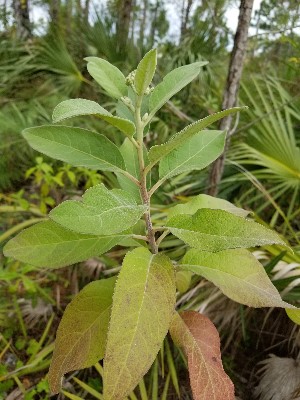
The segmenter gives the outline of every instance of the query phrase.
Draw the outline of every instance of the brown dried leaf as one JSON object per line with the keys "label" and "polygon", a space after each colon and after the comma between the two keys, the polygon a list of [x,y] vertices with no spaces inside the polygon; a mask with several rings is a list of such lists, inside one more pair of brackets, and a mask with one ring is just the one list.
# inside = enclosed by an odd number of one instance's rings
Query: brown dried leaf
{"label": "brown dried leaf", "polygon": [[232,382],[223,369],[220,351],[220,341],[218,332],[212,322],[206,317],[194,311],[188,311],[181,314],[174,314],[170,327],[170,331],[172,338],[177,345],[183,349],[187,357],[190,379],[194,400],[234,400],[234,387]]}

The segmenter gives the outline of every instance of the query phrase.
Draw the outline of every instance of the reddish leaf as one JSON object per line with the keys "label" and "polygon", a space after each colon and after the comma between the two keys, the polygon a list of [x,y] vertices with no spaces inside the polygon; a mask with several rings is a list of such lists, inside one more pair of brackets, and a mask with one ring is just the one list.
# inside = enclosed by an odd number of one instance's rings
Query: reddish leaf
{"label": "reddish leaf", "polygon": [[206,317],[194,311],[189,311],[179,314],[175,313],[171,323],[170,332],[175,343],[184,350],[188,360],[188,364],[190,379],[194,400],[234,400],[234,387],[232,382],[225,372],[222,365],[220,350],[220,340],[217,330],[211,321]]}

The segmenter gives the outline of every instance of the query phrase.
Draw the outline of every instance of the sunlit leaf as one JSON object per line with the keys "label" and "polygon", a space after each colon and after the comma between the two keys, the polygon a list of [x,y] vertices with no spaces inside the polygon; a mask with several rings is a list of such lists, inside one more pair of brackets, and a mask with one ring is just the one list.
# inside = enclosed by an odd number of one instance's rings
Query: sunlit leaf
{"label": "sunlit leaf", "polygon": [[152,81],[155,71],[156,67],[156,63],[157,53],[156,49],[152,49],[145,55],[138,65],[135,75],[134,84],[136,90],[139,95],[141,95],[145,93],[145,91],[148,87]]}
{"label": "sunlit leaf", "polygon": [[204,251],[215,252],[233,248],[245,248],[270,244],[280,244],[286,246],[286,243],[279,237],[277,233],[256,222],[242,218],[222,210],[208,209],[204,208],[199,210],[194,215],[187,215],[183,214],[175,216],[167,222],[167,227],[172,233],[190,246]]}
{"label": "sunlit leaf", "polygon": [[219,157],[219,156],[223,151],[225,143],[226,133],[222,131],[207,131],[203,130],[188,140],[178,148],[174,150],[161,159],[159,166],[159,177],[161,178],[168,179],[174,176],[185,172],[189,172],[195,170],[200,170],[206,167]]}
{"label": "sunlit leaf", "polygon": [[247,107],[237,107],[219,112],[208,116],[187,126],[181,131],[173,135],[166,143],[159,145],[154,146],[150,148],[148,157],[151,163],[154,164],[169,153],[183,144],[189,139],[210,125],[228,115],[247,109]]}
{"label": "sunlit leaf", "polygon": [[53,112],[52,118],[54,123],[60,122],[67,119],[78,116],[93,115],[107,122],[113,126],[117,128],[126,135],[133,136],[135,132],[135,126],[132,122],[127,119],[121,118],[113,115],[109,112],[103,108],[96,102],[84,99],[70,99],[72,100],[67,100],[60,103],[56,106]]}
{"label": "sunlit leaf", "polygon": [[121,271],[116,285],[111,318],[104,361],[104,400],[122,400],[134,389],[153,362],[167,333],[175,304],[175,275],[173,266],[169,258],[165,255],[160,254],[156,255],[151,254],[147,249],[140,247],[128,253],[125,257]]}
{"label": "sunlit leaf", "polygon": [[111,236],[104,236],[84,235],[70,231],[64,228],[52,221],[45,221],[28,228],[9,241],[4,248],[4,254],[8,257],[12,257],[25,263],[40,267],[58,268],[76,263],[87,259],[93,257],[101,255],[120,242],[126,235],[122,234]]}
{"label": "sunlit leaf", "polygon": [[115,189],[109,190],[102,184],[89,188],[82,197],[82,201],[69,200],[62,203],[51,211],[49,215],[52,220],[66,228],[79,233],[99,235],[110,235],[124,231],[136,224],[145,211],[145,206],[137,204],[134,198],[128,193],[120,189]]}
{"label": "sunlit leaf", "polygon": [[248,250],[240,249],[227,250],[215,253],[212,253],[191,249],[186,254],[180,263],[180,268],[184,270],[191,271],[206,278],[220,288],[224,294],[233,300],[252,307],[282,307],[283,303],[279,293],[270,280],[262,265]]}
{"label": "sunlit leaf", "polygon": [[57,331],[54,351],[48,376],[50,388],[53,393],[59,393],[61,385],[61,380],[64,374],[71,371],[90,367],[104,357],[105,347],[112,302],[113,293],[116,277],[100,280],[87,284],[74,298],[65,310]]}
{"label": "sunlit leaf", "polygon": [[118,99],[123,96],[127,96],[127,87],[125,78],[121,71],[116,67],[111,64],[107,61],[103,59],[95,57],[88,57],[84,60],[88,61],[87,68],[89,73],[104,90],[111,96]]}
{"label": "sunlit leaf", "polygon": [[201,67],[208,63],[204,61],[202,62],[198,62],[177,68],[172,71],[165,76],[162,82],[157,85],[153,91],[150,97],[149,104],[149,109],[152,114],[155,114],[167,101],[184,87],[190,83],[200,72]]}
{"label": "sunlit leaf", "polygon": [[92,169],[98,170],[119,171],[124,169],[124,161],[119,150],[115,144],[114,144],[104,136],[88,130],[74,127],[45,125],[45,126],[34,127],[25,129],[22,133],[32,148],[51,157],[68,163],[74,166],[83,166]]}
{"label": "sunlit leaf", "polygon": [[234,387],[232,382],[223,369],[220,350],[220,340],[217,330],[211,321],[206,317],[194,311],[188,311],[181,314],[175,313],[171,322],[170,331],[173,340],[178,347],[182,348],[188,360],[188,366],[191,386],[194,400],[235,400]]}
{"label": "sunlit leaf", "polygon": [[246,217],[250,212],[243,209],[237,207],[231,203],[223,199],[217,198],[205,194],[201,194],[194,197],[186,203],[177,205],[167,210],[169,219],[176,215],[183,214],[195,214],[198,210],[203,208],[218,209],[224,210],[238,216],[242,217]]}

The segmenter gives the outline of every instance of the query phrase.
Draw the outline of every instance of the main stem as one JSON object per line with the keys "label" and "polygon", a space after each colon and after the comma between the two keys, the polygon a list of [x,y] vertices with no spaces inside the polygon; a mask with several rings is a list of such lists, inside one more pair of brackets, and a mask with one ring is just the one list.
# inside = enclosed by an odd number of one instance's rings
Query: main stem
{"label": "main stem", "polygon": [[144,215],[145,220],[147,229],[147,236],[153,254],[158,254],[158,247],[156,243],[155,236],[153,229],[150,212],[150,199],[149,194],[147,188],[147,184],[145,167],[143,151],[143,138],[144,124],[141,119],[141,110],[142,96],[137,96],[137,99],[135,107],[135,118],[137,137],[138,149],[138,156],[140,172],[140,191],[143,203],[146,207],[146,211]]}

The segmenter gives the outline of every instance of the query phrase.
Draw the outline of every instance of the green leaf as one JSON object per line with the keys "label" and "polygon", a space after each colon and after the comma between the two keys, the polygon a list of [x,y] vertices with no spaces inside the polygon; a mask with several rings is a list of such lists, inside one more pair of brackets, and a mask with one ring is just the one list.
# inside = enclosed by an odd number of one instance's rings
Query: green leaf
{"label": "green leaf", "polygon": [[295,324],[300,325],[300,309],[290,308],[286,308],[286,312],[288,316]]}
{"label": "green leaf", "polygon": [[124,161],[119,150],[115,144],[114,144],[104,136],[85,129],[63,126],[56,126],[47,125],[43,126],[24,129],[22,133],[28,142],[34,149],[43,153],[51,157],[68,163],[74,166],[81,166],[96,170],[119,171],[125,169]]}
{"label": "green leaf", "polygon": [[[128,172],[137,179],[140,180],[140,172],[138,156],[137,150],[133,143],[126,138],[123,143],[119,149],[125,162],[126,170]],[[135,200],[139,203],[141,203],[141,199],[139,187],[127,177],[121,174],[117,174],[118,181],[122,189],[128,192],[134,196]],[[144,146],[144,159],[147,164],[147,151]],[[150,187],[150,174],[148,174],[147,179],[147,186]]]}
{"label": "green leaf", "polygon": [[153,255],[146,249],[141,247],[129,252],[126,256],[116,285],[111,318],[104,361],[104,400],[123,400],[135,387],[151,366],[167,333],[175,305],[175,275],[173,266],[168,256],[160,254]]}
{"label": "green leaf", "polygon": [[248,250],[242,249],[227,250],[216,253],[210,253],[201,251],[194,249],[190,249],[186,254],[180,263],[180,269],[191,271],[202,276],[216,285],[228,297],[237,302],[253,307],[275,307],[282,306],[282,300],[279,293],[270,280],[262,265],[259,262]]}
{"label": "green leaf", "polygon": [[171,208],[167,211],[168,215],[168,219],[180,214],[187,214],[191,215],[195,213],[200,209],[204,208],[215,209],[220,209],[241,217],[246,217],[250,212],[243,209],[237,207],[231,203],[223,199],[216,198],[205,194],[201,194],[192,198],[187,202],[183,204],[179,204]]}
{"label": "green leaf", "polygon": [[104,236],[84,235],[72,232],[51,221],[46,221],[37,224],[21,232],[14,238],[9,241],[4,248],[4,254],[8,257],[12,257],[25,263],[40,267],[58,268],[80,262],[92,257],[98,256],[106,252],[128,235],[122,234],[111,236]]}
{"label": "green leaf", "polygon": [[53,112],[52,118],[54,123],[60,122],[66,119],[78,116],[89,115],[93,115],[109,123],[113,126],[117,128],[126,135],[130,137],[134,135],[135,131],[135,126],[132,122],[127,119],[121,118],[113,115],[109,112],[103,108],[96,102],[84,99],[70,99],[72,100],[67,100],[60,103],[56,106]]}
{"label": "green leaf", "polygon": [[152,49],[146,54],[140,62],[136,70],[134,82],[135,88],[138,94],[139,95],[143,95],[148,87],[152,81],[156,69],[157,59],[157,53],[156,49]]}
{"label": "green leaf", "polygon": [[168,179],[184,172],[189,172],[195,170],[201,170],[216,160],[223,151],[225,143],[226,133],[222,131],[213,131],[203,130],[185,142],[185,143],[162,158],[159,165],[159,177],[161,178]]}
{"label": "green leaf", "polygon": [[69,200],[62,203],[51,211],[49,215],[52,220],[66,228],[79,233],[98,235],[112,235],[124,231],[136,224],[146,210],[144,205],[138,205],[132,195],[120,189],[115,189],[109,190],[102,184],[89,188],[82,197],[82,201]]}
{"label": "green leaf", "polygon": [[184,270],[180,270],[176,272],[176,285],[177,289],[180,293],[184,293],[189,289],[191,282],[192,274],[190,271]]}
{"label": "green leaf", "polygon": [[228,109],[208,116],[193,123],[184,128],[183,130],[175,134],[165,143],[161,145],[157,145],[150,148],[148,156],[151,164],[154,164],[169,153],[183,144],[189,139],[201,131],[208,126],[217,121],[228,115],[247,109],[247,107],[236,107],[234,108]]}
{"label": "green leaf", "polygon": [[200,68],[209,62],[203,61],[205,62],[198,62],[175,69],[166,75],[161,83],[158,84],[153,91],[150,97],[149,104],[149,109],[151,114],[155,114],[167,101],[184,87],[190,83],[200,72]]}
{"label": "green leaf", "polygon": [[62,318],[57,331],[54,351],[48,376],[49,385],[52,393],[55,394],[59,392],[61,387],[61,379],[66,373],[71,371],[90,367],[104,357],[105,347],[108,328],[111,310],[112,299],[116,277],[99,280],[88,284],[78,293],[67,307]]}
{"label": "green leaf", "polygon": [[280,244],[286,246],[286,243],[279,237],[277,233],[253,221],[247,220],[222,210],[205,209],[201,209],[193,215],[178,215],[170,219],[167,223],[168,229],[176,236],[192,247],[205,251],[216,252],[232,248],[245,248],[270,244]]}
{"label": "green leaf", "polygon": [[125,78],[121,71],[116,67],[111,64],[107,61],[103,59],[95,57],[88,57],[84,60],[88,61],[87,68],[89,73],[104,90],[111,96],[118,99],[123,96],[127,96],[127,87]]}
{"label": "green leaf", "polygon": [[211,321],[206,317],[194,311],[186,311],[179,315],[175,313],[171,321],[170,332],[173,340],[178,347],[182,348],[188,360],[188,366],[193,398],[201,400],[235,400],[234,387],[232,382],[223,369],[220,350],[220,338],[217,330]]}

